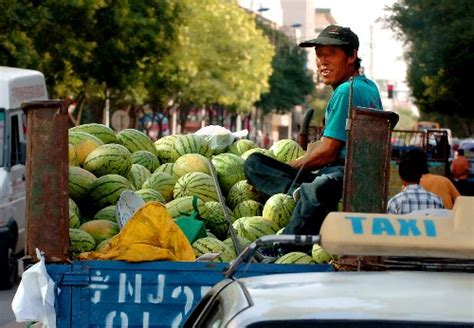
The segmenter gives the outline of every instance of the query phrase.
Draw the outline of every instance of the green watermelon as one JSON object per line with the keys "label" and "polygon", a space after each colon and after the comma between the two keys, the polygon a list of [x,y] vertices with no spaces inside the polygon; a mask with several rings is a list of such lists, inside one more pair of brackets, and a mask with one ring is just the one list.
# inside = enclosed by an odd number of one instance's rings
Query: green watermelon
{"label": "green watermelon", "polygon": [[[185,196],[173,200],[169,202],[165,205],[170,216],[174,219],[184,215],[188,215],[192,214],[194,210],[193,205],[193,196]],[[197,198],[197,207],[200,215],[205,217],[207,213],[207,208],[204,203],[201,199]]]}
{"label": "green watermelon", "polygon": [[[237,238],[239,242],[240,251],[242,251],[248,246],[252,243],[247,239],[243,237],[239,236],[237,236]],[[234,244],[231,237],[228,238],[223,241],[223,242],[228,248],[232,250],[233,254],[234,257],[238,257],[236,256],[238,255],[234,246]]]}
{"label": "green watermelon", "polygon": [[73,199],[69,198],[69,228],[78,228],[80,225],[80,212],[79,208],[75,202],[74,203]]}
{"label": "green watermelon", "polygon": [[178,135],[169,135],[171,136],[166,136],[159,139],[154,143],[155,148],[157,152],[158,158],[160,163],[174,163],[180,155],[176,152],[175,147],[175,141],[178,137]]}
{"label": "green watermelon", "polygon": [[103,208],[110,205],[115,205],[119,198],[122,192],[126,190],[133,190],[133,186],[131,185],[130,181],[123,177],[119,175],[115,174],[109,174],[100,177],[95,180],[91,185],[89,193],[89,196],[96,208]]}
{"label": "green watermelon", "polygon": [[196,240],[192,245],[196,258],[207,253],[221,253],[213,262],[230,262],[234,258],[232,250],[228,247],[221,241],[217,239],[210,237],[207,237]]}
{"label": "green watermelon", "polygon": [[267,235],[271,235],[276,233],[279,229],[277,225],[272,221],[260,216],[254,216],[252,217],[242,217],[238,219],[233,223],[233,227],[239,236],[243,237],[247,239],[252,242],[261,237]]}
{"label": "green watermelon", "polygon": [[147,188],[144,189],[141,189],[137,191],[136,190],[136,194],[142,198],[145,202],[145,203],[151,201],[157,201],[163,204],[167,203],[163,195],[158,191],[153,189]]}
{"label": "green watermelon", "polygon": [[288,163],[304,155],[305,153],[301,146],[295,141],[291,139],[283,139],[276,142],[272,145],[270,149],[274,155],[276,159],[284,163]]}
{"label": "green watermelon", "polygon": [[215,156],[211,160],[215,167],[220,185],[224,193],[227,193],[231,188],[237,182],[245,179],[244,168],[243,169],[244,160],[239,156],[234,154],[228,153],[223,153]]}
{"label": "green watermelon", "polygon": [[241,156],[244,160],[248,158],[251,154],[256,153],[260,153],[272,158],[276,158],[275,157],[272,152],[268,149],[260,148],[253,148],[244,152]]}
{"label": "green watermelon", "polygon": [[312,257],[305,253],[301,252],[291,252],[284,255],[277,259],[274,263],[277,264],[314,264],[315,262]]}
{"label": "green watermelon", "polygon": [[173,194],[174,198],[177,198],[185,196],[192,196],[196,195],[205,202],[210,201],[217,201],[218,197],[213,178],[207,174],[200,172],[192,172],[186,174],[178,179],[174,187]]}
{"label": "green watermelon", "polygon": [[84,252],[88,252],[94,250],[96,245],[95,239],[91,235],[85,231],[78,229],[74,228],[70,228],[69,231],[70,246],[70,250],[72,258],[76,258],[80,253]]}
{"label": "green watermelon", "polygon": [[113,222],[117,222],[116,211],[116,206],[114,205],[110,205],[101,209],[94,215],[93,220],[107,220]]}
{"label": "green watermelon", "polygon": [[245,200],[235,206],[233,212],[235,220],[236,219],[243,217],[254,216],[262,216],[263,205],[260,203],[254,200]]}
{"label": "green watermelon", "polygon": [[153,172],[151,173],[161,172],[166,173],[172,176],[175,176],[174,171],[174,163],[163,163]]}
{"label": "green watermelon", "polygon": [[296,207],[296,203],[292,196],[281,193],[279,193],[270,197],[266,202],[263,208],[262,216],[267,219],[274,221],[280,228],[284,227],[288,224],[291,219],[292,214],[295,207]]}
{"label": "green watermelon", "polygon": [[316,244],[314,244],[312,248],[312,252],[311,255],[313,259],[316,263],[321,264],[329,263],[333,258],[333,256],[326,252],[320,245]]}
{"label": "green watermelon", "polygon": [[83,200],[87,197],[90,188],[92,184],[97,178],[94,174],[82,168],[75,166],[69,166],[69,178],[68,183],[69,197],[73,199],[74,201],[79,202]]}
{"label": "green watermelon", "polygon": [[248,139],[240,139],[235,141],[229,146],[228,151],[229,152],[234,154],[240,156],[248,150],[256,148],[257,146],[254,142]]}
{"label": "green watermelon", "polygon": [[109,127],[103,124],[95,123],[87,123],[70,128],[69,131],[74,132],[85,132],[95,136],[99,139],[105,144],[112,143],[117,143],[118,141],[115,132]]}
{"label": "green watermelon", "polygon": [[173,190],[175,185],[177,181],[177,178],[166,173],[160,172],[155,172],[143,183],[142,188],[145,189],[153,189],[160,192],[167,202],[171,201],[173,198]]}
{"label": "green watermelon", "polygon": [[146,168],[147,168],[149,172],[153,173],[160,165],[160,163],[156,155],[151,152],[144,150],[138,150],[140,151],[136,151],[131,154],[131,159],[133,164],[138,164],[142,165]]}
{"label": "green watermelon", "polygon": [[84,164],[84,168],[93,173],[98,177],[108,174],[117,174],[125,177],[129,174],[132,164],[130,152],[124,146],[117,144],[106,144],[99,147],[92,151],[86,158]]}
{"label": "green watermelon", "polygon": [[141,189],[141,188],[143,184],[151,175],[150,171],[147,168],[140,164],[132,164],[130,171],[127,177],[127,178],[132,184],[136,190]]}
{"label": "green watermelon", "polygon": [[204,137],[197,135],[179,135],[175,140],[174,146],[178,156],[182,156],[182,155],[194,153],[204,155],[202,156],[208,157],[212,155],[212,151],[211,151],[207,142]]}
{"label": "green watermelon", "polygon": [[[218,239],[222,240],[226,238],[229,230],[229,226],[220,203],[216,201],[209,201],[205,203],[207,210],[206,216],[201,216],[205,224],[206,229],[209,229]],[[233,219],[232,211],[226,207],[227,214],[232,221]]]}
{"label": "green watermelon", "polygon": [[157,156],[157,151],[155,146],[153,142],[150,137],[149,137],[144,133],[138,130],[134,129],[124,129],[117,133],[117,138],[122,144],[124,146],[132,153],[137,151],[144,150],[148,151]]}
{"label": "green watermelon", "polygon": [[243,202],[247,200],[252,200],[259,201],[260,196],[256,190],[245,180],[241,180],[234,184],[229,191],[226,198],[228,206],[233,210],[238,204]]}
{"label": "green watermelon", "polygon": [[78,131],[68,131],[68,140],[69,144],[73,145],[76,156],[76,159],[81,166],[82,166],[87,156],[95,149],[104,144],[100,139],[89,133]]}

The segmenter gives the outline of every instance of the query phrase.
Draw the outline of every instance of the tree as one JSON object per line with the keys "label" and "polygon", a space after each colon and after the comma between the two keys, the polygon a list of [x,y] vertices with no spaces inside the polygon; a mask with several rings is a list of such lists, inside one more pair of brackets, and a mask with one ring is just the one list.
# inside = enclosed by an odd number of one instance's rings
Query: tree
{"label": "tree", "polygon": [[179,31],[178,46],[175,50],[175,75],[181,87],[178,97],[180,102],[202,106],[217,104],[241,111],[248,111],[253,103],[259,99],[262,92],[268,90],[268,78],[271,73],[271,60],[273,56],[273,49],[268,41],[256,27],[252,17],[239,7],[235,1],[209,0],[182,0],[185,7],[184,19]]}
{"label": "tree", "polygon": [[276,49],[272,64],[273,73],[270,78],[270,89],[268,93],[264,93],[261,99],[256,105],[263,109],[264,113],[275,111],[279,113],[284,113],[289,111],[296,105],[300,105],[304,103],[307,97],[314,89],[314,84],[311,74],[306,68],[306,52],[302,49],[298,47],[282,32],[268,26],[264,23],[259,23],[259,26],[271,41]]}
{"label": "tree", "polygon": [[406,59],[408,63],[408,82],[420,111],[427,114],[432,113],[455,115],[472,120],[474,117],[474,113],[471,109],[472,77],[469,68],[474,60],[474,8],[474,2],[467,0],[401,0],[389,8],[390,16],[385,20],[398,34],[398,35],[407,45]]}

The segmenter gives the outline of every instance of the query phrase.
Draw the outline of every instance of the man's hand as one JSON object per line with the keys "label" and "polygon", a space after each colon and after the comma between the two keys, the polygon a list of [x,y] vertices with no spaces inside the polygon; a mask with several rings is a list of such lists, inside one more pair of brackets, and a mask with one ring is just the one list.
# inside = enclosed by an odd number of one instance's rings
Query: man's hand
{"label": "man's hand", "polygon": [[318,169],[327,165],[337,160],[340,151],[343,145],[342,141],[332,138],[324,137],[321,143],[317,145],[312,149],[308,150],[307,154],[303,157],[301,157],[289,163],[289,165],[298,169],[304,167],[304,169],[311,171]]}

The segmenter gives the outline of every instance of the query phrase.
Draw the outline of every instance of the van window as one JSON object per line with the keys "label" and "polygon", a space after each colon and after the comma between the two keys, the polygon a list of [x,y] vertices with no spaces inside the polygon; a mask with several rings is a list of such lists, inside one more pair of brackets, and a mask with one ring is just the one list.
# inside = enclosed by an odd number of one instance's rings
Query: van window
{"label": "van window", "polygon": [[23,124],[20,122],[18,113],[11,116],[11,150],[10,152],[11,156],[10,158],[11,162],[11,166],[18,164],[25,164],[25,156],[24,152],[26,151],[26,146],[25,148],[22,142],[23,136]]}
{"label": "van window", "polygon": [[0,153],[0,167],[3,167],[5,163],[4,162],[4,155],[5,149],[4,145],[5,139],[5,113],[1,108],[0,110],[0,148],[1,146]]}

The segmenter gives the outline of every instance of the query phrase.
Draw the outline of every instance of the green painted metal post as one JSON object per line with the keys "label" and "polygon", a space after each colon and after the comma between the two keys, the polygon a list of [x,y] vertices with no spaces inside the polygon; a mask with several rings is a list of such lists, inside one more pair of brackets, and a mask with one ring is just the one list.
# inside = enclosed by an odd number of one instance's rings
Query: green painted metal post
{"label": "green painted metal post", "polygon": [[36,258],[36,248],[44,252],[47,262],[64,262],[68,260],[69,256],[68,172],[68,148],[67,125],[68,121],[67,110],[62,101],[56,100],[38,101],[25,103],[21,106],[27,117],[27,139],[26,184],[26,227],[27,231],[26,252],[32,259]]}

